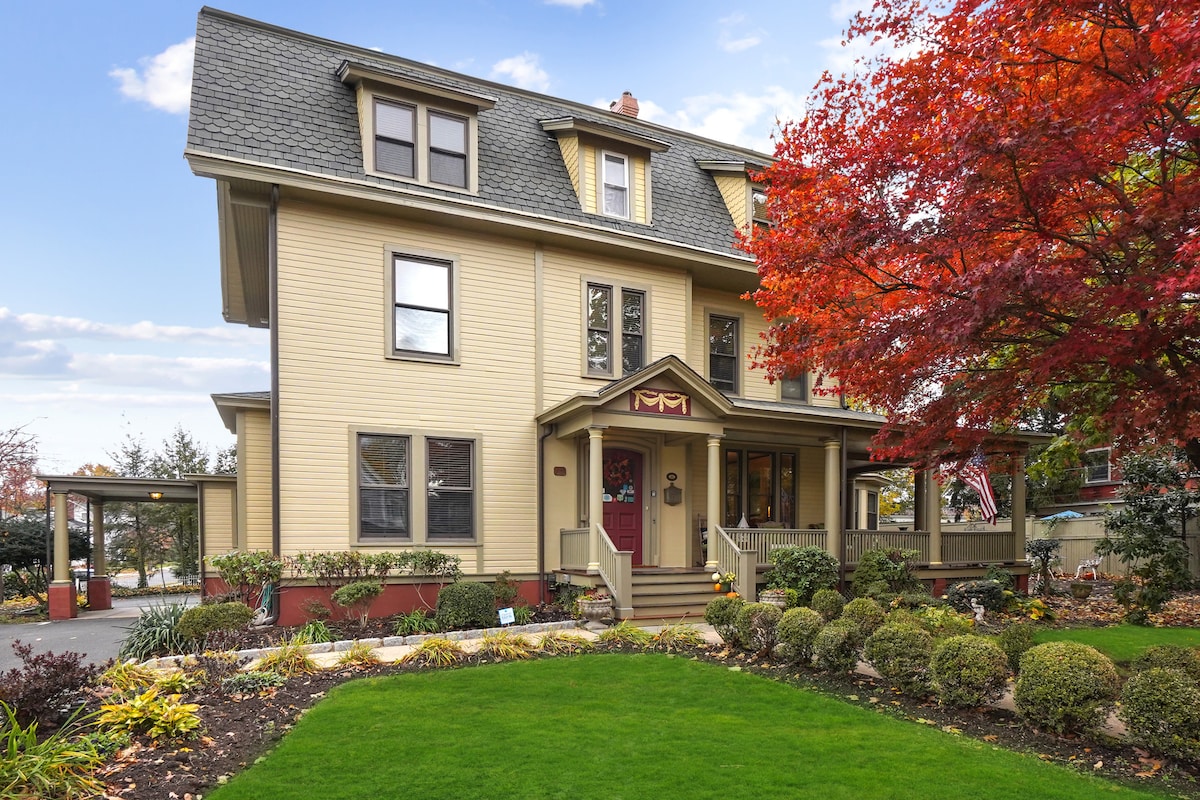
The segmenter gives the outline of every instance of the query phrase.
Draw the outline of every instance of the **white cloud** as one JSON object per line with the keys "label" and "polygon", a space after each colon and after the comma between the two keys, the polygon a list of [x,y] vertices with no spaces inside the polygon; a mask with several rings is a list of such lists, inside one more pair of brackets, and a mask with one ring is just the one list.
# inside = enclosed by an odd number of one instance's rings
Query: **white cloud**
{"label": "white cloud", "polygon": [[18,314],[0,305],[0,341],[30,336],[44,338],[82,338],[99,340],[152,341],[177,341],[193,343],[260,345],[265,342],[265,332],[239,326],[200,328],[185,326],[162,325],[148,321],[142,321],[130,324],[112,324],[71,317],[63,317],[29,313]]}
{"label": "white cloud", "polygon": [[539,65],[539,57],[535,54],[527,51],[519,55],[506,58],[494,64],[489,77],[493,80],[503,80],[511,83],[517,87],[539,92],[547,92],[550,86],[549,76]]}
{"label": "white cloud", "polygon": [[127,68],[114,68],[108,74],[119,82],[119,90],[126,97],[144,102],[153,107],[171,113],[186,113],[189,105],[195,42],[195,36],[170,46],[160,53],[139,59],[139,69]]}
{"label": "white cloud", "polygon": [[573,8],[578,10],[595,3],[595,0],[544,0],[546,5],[559,6]]}
{"label": "white cloud", "polygon": [[663,125],[687,131],[719,141],[733,143],[769,154],[773,153],[774,146],[769,135],[778,127],[776,122],[799,118],[803,115],[805,96],[777,86],[766,87],[761,94],[736,93],[731,95],[717,94],[703,95],[685,98],[681,110],[669,111],[651,100],[640,100],[640,118]]}
{"label": "white cloud", "polygon": [[264,361],[241,358],[197,357],[167,357],[137,354],[110,354],[74,354],[68,365],[68,375],[73,378],[126,387],[139,386],[204,392],[266,389],[269,385],[270,377],[269,364]]}
{"label": "white cloud", "polygon": [[717,20],[721,28],[718,37],[718,46],[727,53],[738,53],[753,48],[762,42],[762,36],[760,31],[738,34],[733,31],[740,27],[745,20],[745,16],[740,13],[735,13]]}
{"label": "white cloud", "polygon": [[865,13],[871,10],[874,4],[874,0],[837,0],[830,6],[829,13],[830,20],[848,22],[856,15],[861,12]]}

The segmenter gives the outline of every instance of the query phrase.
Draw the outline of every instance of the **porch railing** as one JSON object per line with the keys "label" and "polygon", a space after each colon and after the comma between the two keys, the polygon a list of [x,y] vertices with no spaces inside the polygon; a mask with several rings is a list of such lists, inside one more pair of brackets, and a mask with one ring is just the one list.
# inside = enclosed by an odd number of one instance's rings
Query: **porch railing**
{"label": "porch railing", "polygon": [[633,589],[632,568],[632,551],[619,551],[613,543],[602,525],[597,525],[600,542],[599,571],[613,598],[614,615],[619,619],[631,617],[633,613],[632,600]]}
{"label": "porch railing", "polygon": [[914,550],[920,553],[917,559],[918,563],[928,563],[930,559],[930,534],[925,531],[861,530],[850,530],[845,532],[845,563],[856,564],[864,551],[879,548],[902,550]]}
{"label": "porch railing", "polygon": [[726,533],[744,549],[753,550],[757,555],[757,564],[767,564],[770,551],[779,547],[798,547],[811,546],[826,549],[827,536],[825,530],[801,529],[762,528],[751,529],[743,528],[729,528]]}
{"label": "porch railing", "polygon": [[948,563],[979,563],[983,564],[1016,560],[1024,557],[1024,554],[1015,554],[1015,536],[1011,530],[1010,531],[942,531],[942,561]]}
{"label": "porch railing", "polygon": [[562,568],[582,570],[586,568],[588,561],[589,539],[589,530],[586,528],[560,529],[560,559]]}
{"label": "porch railing", "polygon": [[719,526],[715,526],[717,571],[723,573],[732,572],[736,575],[735,588],[752,601],[757,590],[757,575],[758,557],[756,548],[747,546],[748,540],[734,540],[729,533],[741,534],[744,529],[733,529],[729,531]]}

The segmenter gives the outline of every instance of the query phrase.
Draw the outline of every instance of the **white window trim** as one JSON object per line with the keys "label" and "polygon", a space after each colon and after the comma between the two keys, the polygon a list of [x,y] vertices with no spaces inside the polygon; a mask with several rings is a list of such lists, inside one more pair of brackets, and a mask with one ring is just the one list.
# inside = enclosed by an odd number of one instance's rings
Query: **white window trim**
{"label": "white window trim", "polygon": [[[1111,448],[1096,448],[1085,451],[1084,467],[1084,483],[1090,485],[1109,483],[1113,482],[1112,474],[1113,470],[1113,466],[1111,456]],[[1101,479],[1092,479],[1091,474],[1091,470],[1094,465],[1087,462],[1087,457],[1099,453],[1106,453],[1105,461],[1107,468],[1105,477]]]}
{"label": "white window trim", "polygon": [[[387,243],[384,247],[383,263],[384,278],[384,357],[389,360],[410,361],[455,365],[461,365],[460,328],[462,294],[460,290],[460,261],[457,255]],[[424,261],[446,262],[450,269],[449,300],[449,355],[401,350],[395,348],[395,262],[396,257]]]}
{"label": "white window trim", "polygon": [[[483,545],[484,506],[482,477],[483,437],[481,433],[372,426],[350,426],[348,439],[350,472],[349,481],[349,544],[353,547],[407,546],[426,545],[440,549],[463,547],[477,548]],[[360,435],[407,437],[409,441],[409,538],[360,538],[358,457],[358,439]],[[473,442],[472,483],[473,502],[472,517],[474,538],[469,540],[441,539],[430,539],[427,534],[428,516],[428,492],[427,477],[417,478],[428,475],[428,439],[455,439]]]}
{"label": "white window trim", "polygon": [[[637,292],[643,296],[642,321],[642,369],[654,360],[651,353],[651,291],[649,286],[619,282],[609,278],[584,276],[581,280],[581,312],[580,329],[582,334],[580,351],[581,359],[581,378],[610,380],[624,376],[622,343],[623,329],[621,307],[624,291]],[[591,285],[606,288],[610,291],[610,342],[609,369],[605,371],[591,370],[588,358],[588,290]]]}
{"label": "white window trim", "polygon": [[[626,154],[608,150],[600,149],[598,153],[597,174],[597,208],[601,215],[617,219],[631,220],[633,216],[634,192],[631,183],[630,157]],[[607,210],[605,202],[605,190],[608,185],[605,180],[606,166],[606,161],[609,156],[620,159],[622,164],[624,184],[626,213],[622,214],[611,213]]]}
{"label": "white window trim", "polygon": [[[450,101],[426,96],[416,92],[409,94],[364,83],[358,85],[358,99],[364,171],[369,175],[403,183],[424,185],[447,191],[478,195],[478,122],[476,109],[461,107]],[[410,178],[378,170],[374,164],[375,143],[375,99],[414,108],[414,140],[415,178]],[[429,179],[429,154],[430,150],[429,117],[431,112],[465,119],[467,123],[466,140],[466,188],[433,182]]]}

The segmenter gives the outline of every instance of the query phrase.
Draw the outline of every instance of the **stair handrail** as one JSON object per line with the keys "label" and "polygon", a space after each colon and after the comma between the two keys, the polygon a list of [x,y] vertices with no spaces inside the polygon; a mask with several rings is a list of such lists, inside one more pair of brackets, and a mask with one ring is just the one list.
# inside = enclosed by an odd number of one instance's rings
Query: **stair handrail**
{"label": "stair handrail", "polygon": [[714,526],[716,533],[716,551],[717,571],[721,573],[731,572],[735,573],[734,589],[752,601],[757,591],[757,571],[758,561],[757,550],[751,546],[744,548],[732,538],[722,526]]}
{"label": "stair handrail", "polygon": [[613,599],[614,618],[621,619],[632,617],[633,613],[632,602],[633,588],[632,567],[633,551],[619,551],[602,525],[597,523],[600,547],[598,566],[600,576],[604,581]]}

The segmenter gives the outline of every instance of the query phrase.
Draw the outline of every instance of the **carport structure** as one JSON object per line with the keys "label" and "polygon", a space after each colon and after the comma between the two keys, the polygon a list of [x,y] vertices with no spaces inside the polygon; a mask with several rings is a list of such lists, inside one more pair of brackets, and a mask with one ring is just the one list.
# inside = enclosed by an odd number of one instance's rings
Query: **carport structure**
{"label": "carport structure", "polygon": [[198,503],[201,480],[110,477],[36,475],[47,487],[53,502],[53,572],[48,594],[50,619],[68,619],[77,616],[74,585],[71,579],[68,534],[68,495],[82,496],[88,500],[91,508],[91,525],[93,560],[93,574],[89,577],[87,592],[91,610],[106,610],[112,607],[110,578],[108,574],[105,553],[104,506],[108,503]]}

